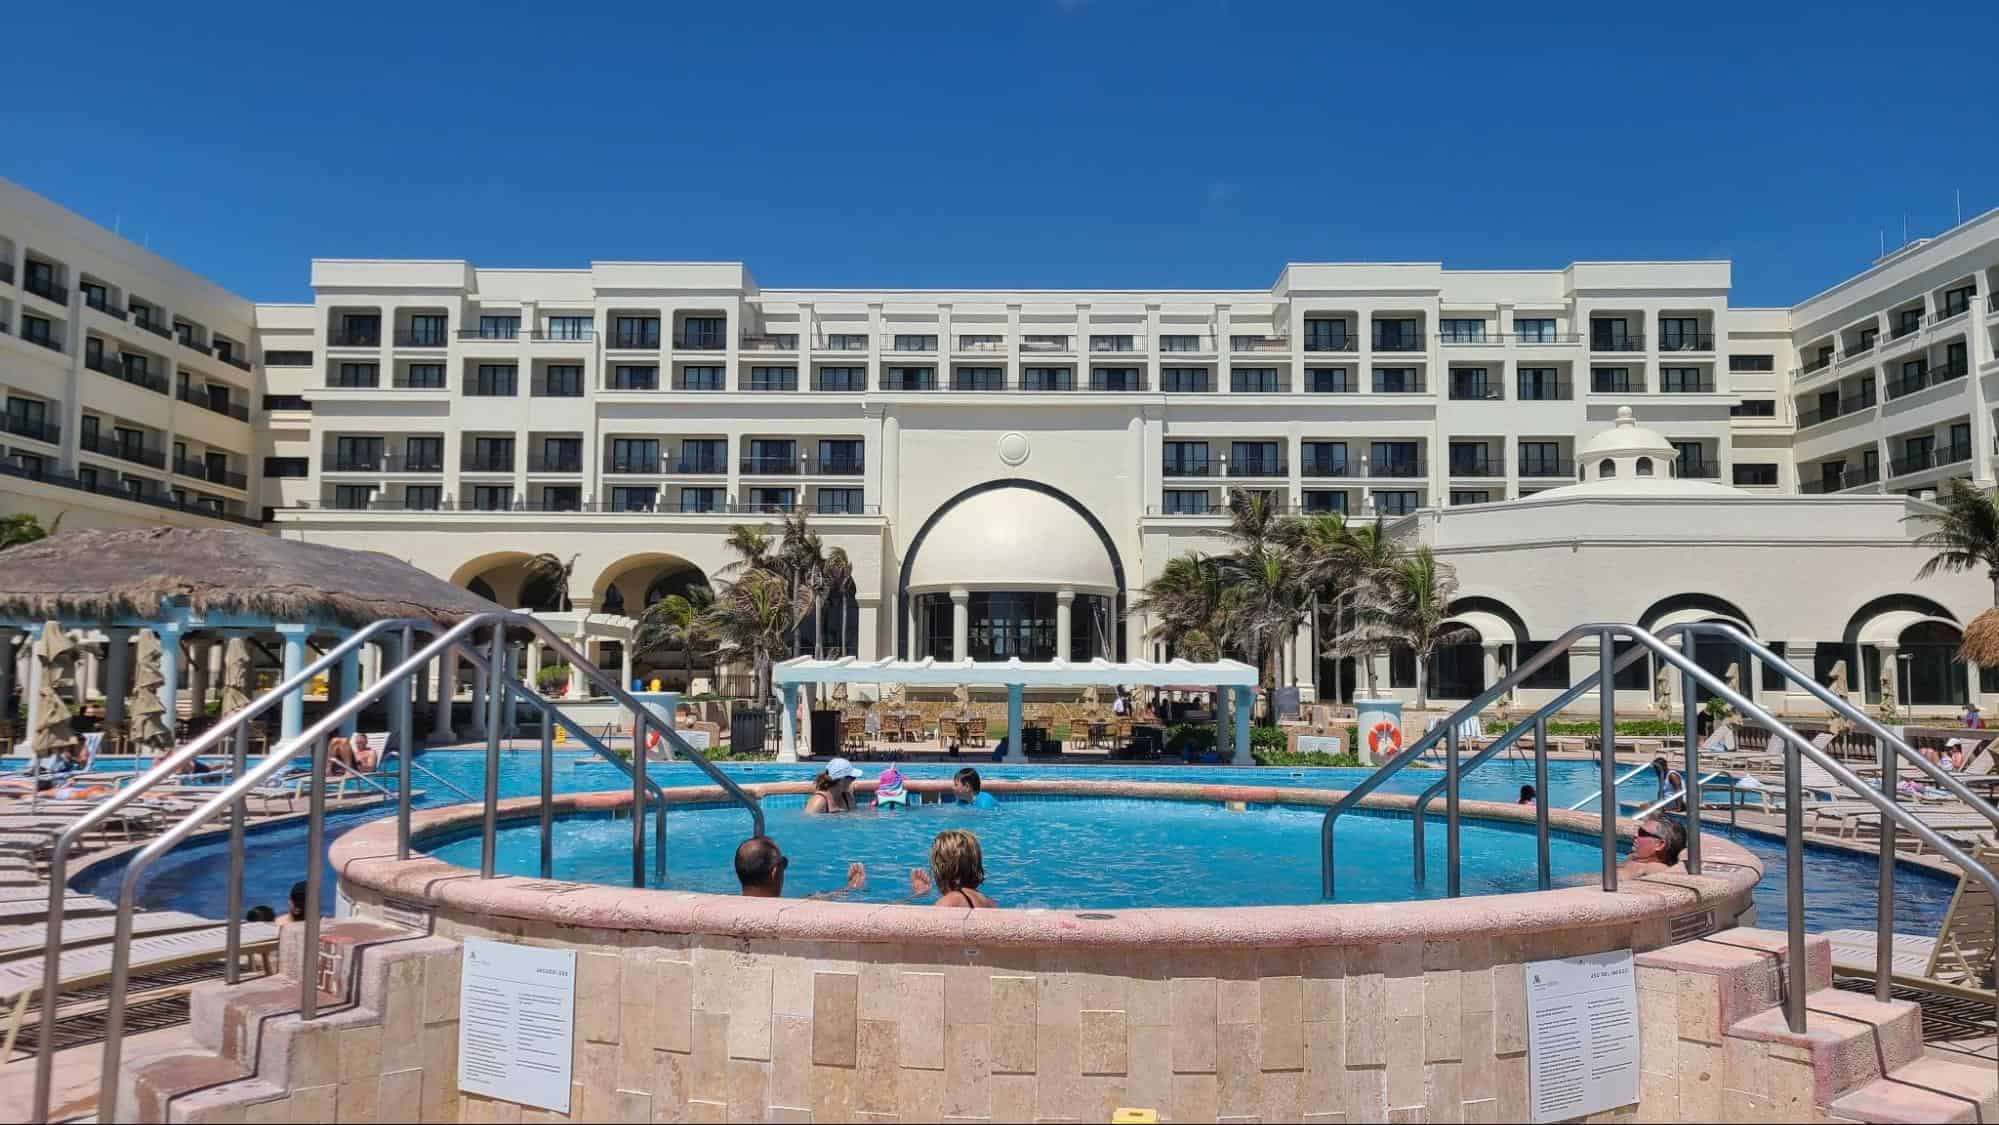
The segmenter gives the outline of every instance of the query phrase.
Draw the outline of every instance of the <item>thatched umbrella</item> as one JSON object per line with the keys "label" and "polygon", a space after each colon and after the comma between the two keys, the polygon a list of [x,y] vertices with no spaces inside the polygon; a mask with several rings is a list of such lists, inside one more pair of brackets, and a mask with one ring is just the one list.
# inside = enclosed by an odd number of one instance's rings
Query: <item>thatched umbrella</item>
{"label": "thatched umbrella", "polygon": [[224,675],[221,709],[223,716],[245,709],[252,700],[252,658],[248,638],[236,636],[229,639],[225,648]]}
{"label": "thatched umbrella", "polygon": [[162,644],[153,630],[140,630],[133,690],[127,705],[131,744],[134,751],[149,750],[156,756],[173,748],[175,738],[160,692],[166,681],[162,665]]}
{"label": "thatched umbrella", "polygon": [[74,647],[58,621],[47,621],[33,652],[41,671],[37,698],[37,724],[30,745],[34,776],[34,792],[30,804],[31,809],[38,807],[42,763],[48,757],[73,750],[78,745],[79,739],[71,724],[74,713],[66,696],[69,674],[73,666]]}
{"label": "thatched umbrella", "polygon": [[1973,619],[1963,631],[1959,655],[1964,662],[1986,667],[1999,666],[1999,608],[1985,610]]}
{"label": "thatched umbrella", "polygon": [[474,614],[501,610],[499,605],[388,555],[292,540],[242,528],[159,528],[67,531],[34,543],[9,549],[0,572],[0,616],[57,617],[74,621],[114,621],[121,618],[155,619],[168,599],[199,613],[263,617],[275,622],[322,623],[358,627],[386,618],[421,617],[448,626]]}

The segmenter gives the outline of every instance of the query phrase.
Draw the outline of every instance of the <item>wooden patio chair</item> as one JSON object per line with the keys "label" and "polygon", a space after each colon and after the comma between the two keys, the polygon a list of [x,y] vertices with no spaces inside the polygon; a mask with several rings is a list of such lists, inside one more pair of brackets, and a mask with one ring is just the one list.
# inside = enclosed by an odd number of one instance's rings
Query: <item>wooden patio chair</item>
{"label": "wooden patio chair", "polygon": [[[1962,874],[1936,938],[1897,934],[1892,939],[1891,970],[1895,983],[1952,996],[1991,1002],[1994,998],[1995,932],[1995,903],[1987,886]],[[1876,931],[1845,929],[1825,933],[1832,946],[1832,958],[1835,971],[1871,979],[1876,976]],[[1989,868],[1999,861],[1999,847],[1977,848],[1972,857]]]}
{"label": "wooden patio chair", "polygon": [[963,745],[982,749],[988,745],[987,722],[983,716],[975,716],[959,726]]}

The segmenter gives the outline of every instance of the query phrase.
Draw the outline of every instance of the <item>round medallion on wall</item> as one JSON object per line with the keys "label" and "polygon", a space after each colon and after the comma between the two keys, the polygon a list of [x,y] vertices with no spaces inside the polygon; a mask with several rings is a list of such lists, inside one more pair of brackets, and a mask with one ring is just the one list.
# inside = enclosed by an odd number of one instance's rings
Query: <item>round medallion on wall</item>
{"label": "round medallion on wall", "polygon": [[1001,436],[997,442],[998,456],[1008,466],[1019,466],[1027,460],[1032,449],[1026,436],[1019,432],[1010,432]]}

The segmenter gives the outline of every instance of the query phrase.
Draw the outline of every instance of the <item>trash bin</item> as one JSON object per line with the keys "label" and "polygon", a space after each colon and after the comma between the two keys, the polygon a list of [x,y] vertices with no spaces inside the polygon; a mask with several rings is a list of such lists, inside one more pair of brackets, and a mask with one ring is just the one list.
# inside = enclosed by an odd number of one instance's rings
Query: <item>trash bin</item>
{"label": "trash bin", "polygon": [[743,709],[733,712],[730,718],[730,736],[732,753],[760,752],[765,748],[768,725],[768,717],[765,712],[755,709]]}
{"label": "trash bin", "polygon": [[841,751],[841,711],[827,709],[810,712],[810,735],[807,753],[819,757],[837,757]]}

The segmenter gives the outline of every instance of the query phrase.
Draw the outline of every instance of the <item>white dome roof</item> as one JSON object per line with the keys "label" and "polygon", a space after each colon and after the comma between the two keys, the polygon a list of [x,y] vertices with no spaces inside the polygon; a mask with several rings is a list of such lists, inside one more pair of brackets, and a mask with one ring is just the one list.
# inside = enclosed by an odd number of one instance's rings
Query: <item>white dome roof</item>
{"label": "white dome roof", "polygon": [[1655,431],[1637,424],[1630,406],[1618,407],[1614,424],[1581,446],[1575,461],[1581,478],[1577,483],[1546,490],[1542,495],[1695,496],[1741,496],[1741,490],[1705,480],[1684,479],[1674,475],[1678,452],[1671,442]]}
{"label": "white dome roof", "polygon": [[915,555],[909,582],[911,591],[941,591],[955,587],[1014,589],[1073,589],[1084,592],[1115,593],[1117,582],[1105,544],[1080,514],[1055,497],[1029,488],[1003,487],[976,494],[951,508],[930,527]]}
{"label": "white dome roof", "polygon": [[1604,456],[1629,456],[1648,455],[1673,460],[1677,455],[1673,445],[1655,430],[1637,425],[1631,407],[1621,405],[1617,412],[1613,426],[1591,439],[1577,454],[1577,462],[1593,462]]}

